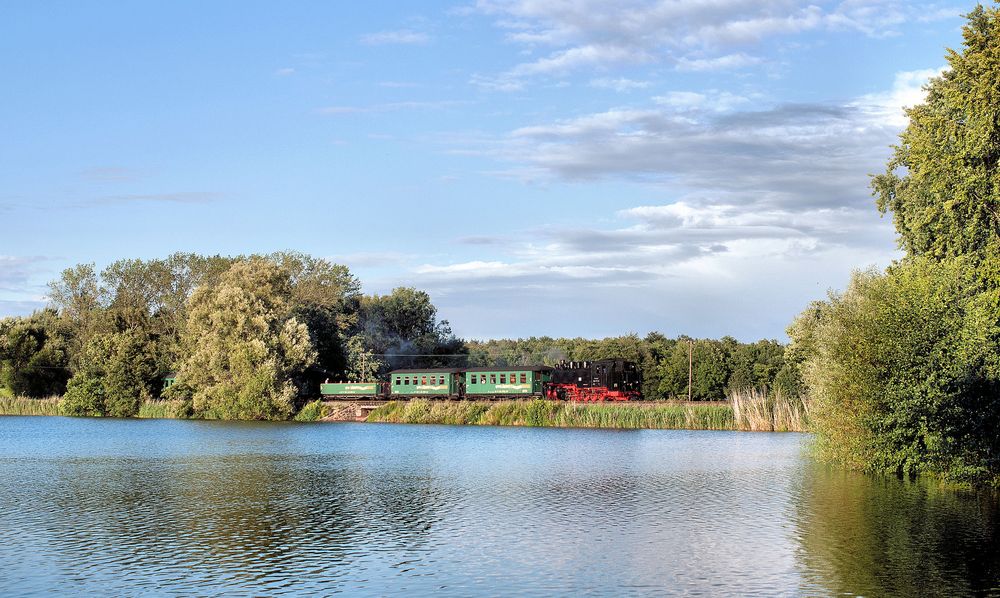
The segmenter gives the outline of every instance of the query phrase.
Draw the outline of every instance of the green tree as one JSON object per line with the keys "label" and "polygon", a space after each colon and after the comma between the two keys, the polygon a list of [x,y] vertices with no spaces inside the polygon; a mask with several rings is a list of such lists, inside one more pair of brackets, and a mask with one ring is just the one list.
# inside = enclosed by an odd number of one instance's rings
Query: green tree
{"label": "green tree", "polygon": [[152,390],[158,381],[156,362],[149,337],[138,327],[123,332],[105,333],[92,336],[85,346],[80,357],[78,370],[70,380],[61,405],[62,411],[68,415],[130,417],[136,414],[144,400],[152,398]]}
{"label": "green tree", "polygon": [[204,417],[227,419],[282,419],[291,413],[296,393],[292,378],[314,362],[315,356],[307,327],[294,318],[292,302],[293,286],[289,272],[267,259],[256,257],[236,262],[222,275],[216,285],[199,287],[190,298],[188,319],[183,343],[187,357],[179,370],[178,381],[192,390],[194,414]]}
{"label": "green tree", "polygon": [[938,259],[971,254],[981,258],[997,252],[1000,232],[1000,82],[1000,20],[997,9],[986,9],[980,5],[967,16],[968,21],[963,29],[964,49],[960,52],[947,50],[948,70],[928,83],[926,101],[907,110],[909,124],[904,131],[884,174],[873,177],[872,184],[879,210],[892,212],[901,247],[913,256],[926,255]]}
{"label": "green tree", "polygon": [[[363,296],[359,298],[357,332],[363,339],[364,351],[386,356],[386,367],[437,367],[465,365],[468,350],[463,341],[454,335],[447,320],[438,321],[436,308],[426,292],[407,287],[395,288],[389,295]],[[348,368],[357,372],[361,366],[356,359],[363,353],[356,351]]]}
{"label": "green tree", "polygon": [[71,331],[73,345],[70,352],[71,362],[76,366],[76,358],[82,353],[82,349],[93,335],[107,331],[106,322],[104,318],[104,308],[108,302],[108,291],[102,286],[93,264],[81,264],[62,272],[59,279],[49,284],[49,295],[50,303],[66,321]]}
{"label": "green tree", "polygon": [[69,356],[72,337],[64,321],[59,318],[55,310],[47,309],[36,312],[25,318],[6,318],[0,321],[0,388],[6,388],[10,394],[37,398],[64,394],[69,376]]}
{"label": "green tree", "polygon": [[949,69],[928,84],[926,102],[907,110],[910,120],[883,174],[873,177],[872,187],[880,212],[891,211],[905,257],[882,274],[871,272],[856,274],[847,290],[822,304],[810,306],[790,327],[789,380],[800,374],[814,407],[810,413],[823,453],[835,461],[863,469],[908,474],[929,473],[960,482],[1000,484],[1000,441],[995,431],[1000,418],[1000,169],[1000,12],[979,6],[967,16],[962,52],[948,50]]}
{"label": "green tree", "polygon": [[986,482],[1000,470],[1000,440],[995,431],[1000,419],[997,378],[985,375],[983,365],[995,359],[996,343],[982,336],[981,318],[986,314],[977,296],[967,294],[974,275],[965,258],[937,262],[920,257],[890,268],[887,274],[869,272],[856,274],[845,294],[831,296],[815,328],[803,327],[803,338],[793,338],[793,343],[814,343],[815,353],[805,362],[804,375],[811,393],[813,420],[822,452],[832,459],[861,469],[907,474],[932,473],[963,482]]}

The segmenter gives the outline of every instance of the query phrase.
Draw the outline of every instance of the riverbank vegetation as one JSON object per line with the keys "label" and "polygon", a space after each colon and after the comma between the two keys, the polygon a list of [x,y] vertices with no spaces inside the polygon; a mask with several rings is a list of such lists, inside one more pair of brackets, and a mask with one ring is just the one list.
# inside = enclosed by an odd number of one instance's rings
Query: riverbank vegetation
{"label": "riverbank vegetation", "polygon": [[932,475],[959,484],[1000,486],[1000,299],[1000,118],[1000,12],[978,6],[967,18],[962,52],[948,51],[948,69],[926,86],[926,101],[907,110],[910,121],[884,172],[871,180],[879,211],[891,213],[904,256],[883,272],[872,270],[857,272],[846,289],[808,307],[789,328],[788,360],[799,369],[811,399],[811,419],[818,434],[820,454],[832,461],[866,471]]}
{"label": "riverbank vegetation", "polygon": [[16,397],[0,395],[0,415],[31,416],[52,415],[61,415],[60,408],[61,399],[57,397],[42,398]]}
{"label": "riverbank vegetation", "polygon": [[[644,395],[648,400],[685,399],[717,401],[742,388],[767,388],[768,392],[797,397],[801,384],[785,357],[785,347],[773,339],[744,344],[730,337],[719,339],[668,338],[658,333],[597,339],[536,337],[512,340],[464,341],[454,336],[447,321],[440,320],[427,292],[399,287],[387,295],[362,295],[359,282],[345,266],[297,253],[229,257],[180,254],[153,260],[118,260],[99,272],[89,263],[65,270],[50,286],[50,306],[27,317],[0,319],[0,391],[10,396],[41,397],[62,396],[61,413],[71,415],[128,417],[152,411],[151,400],[181,401],[191,417],[222,419],[289,419],[316,395],[321,380],[376,379],[393,368],[483,366],[554,365],[563,360],[629,359],[644,369]],[[163,380],[169,372],[175,383],[165,390]]]}
{"label": "riverbank vegetation", "polygon": [[[614,404],[610,403],[569,403],[538,400],[484,401],[430,401],[424,400],[392,401],[372,411],[366,420],[370,422],[466,425],[482,425],[632,429],[738,430],[747,431],[804,431],[807,423],[804,417],[797,420],[778,419],[768,413],[766,419],[769,423],[764,425],[764,410],[774,410],[776,404],[767,392],[758,392],[743,401],[761,399],[755,406],[759,411],[760,418],[746,417],[746,410],[738,414],[733,405],[727,402]],[[788,412],[788,406],[777,405],[778,412]]]}
{"label": "riverbank vegetation", "polygon": [[[154,400],[182,401],[192,417],[230,419],[288,419],[317,389],[323,378],[369,378],[390,367],[413,365],[418,358],[426,366],[459,365],[466,351],[463,343],[452,334],[446,321],[440,321],[427,293],[402,287],[386,295],[361,295],[359,282],[344,266],[298,253],[284,252],[265,255],[227,257],[178,254],[159,260],[119,260],[99,272],[89,263],[67,269],[50,286],[50,306],[29,316],[0,319],[0,394],[29,397],[65,396],[59,407],[66,415],[136,416]],[[176,383],[163,393],[163,377],[172,372]]]}
{"label": "riverbank vegetation", "polygon": [[430,401],[417,399],[408,401],[392,401],[372,411],[367,420],[371,422],[470,425],[532,426],[539,427],[585,427],[590,428],[734,430],[732,411],[727,405],[707,404],[694,406],[682,405],[647,404],[643,405],[577,404],[541,400],[523,401]]}

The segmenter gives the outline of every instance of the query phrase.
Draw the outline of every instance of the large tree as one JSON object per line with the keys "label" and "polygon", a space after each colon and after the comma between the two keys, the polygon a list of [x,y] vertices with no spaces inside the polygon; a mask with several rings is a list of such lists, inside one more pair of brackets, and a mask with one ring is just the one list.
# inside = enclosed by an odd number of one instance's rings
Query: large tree
{"label": "large tree", "polygon": [[293,286],[290,272],[268,259],[254,257],[235,262],[220,278],[217,284],[197,288],[189,302],[189,314],[183,342],[186,356],[178,376],[179,388],[191,389],[195,415],[226,419],[279,419],[289,416],[297,392],[292,379],[315,361],[316,355],[311,343],[308,328],[293,317]]}
{"label": "large tree", "polygon": [[978,6],[967,16],[968,21],[963,30],[964,47],[961,52],[947,50],[948,69],[926,85],[926,101],[907,110],[909,124],[903,132],[884,173],[873,178],[873,187],[880,212],[892,211],[901,247],[910,255],[926,255],[936,259],[971,254],[983,257],[998,250],[1000,235],[1000,40],[1000,21],[997,10]]}
{"label": "large tree", "polygon": [[926,101],[908,110],[910,121],[884,172],[871,180],[880,211],[891,211],[905,256],[883,273],[857,273],[845,293],[832,295],[828,302],[813,305],[790,327],[789,363],[802,374],[814,406],[813,422],[822,452],[834,460],[863,469],[909,474],[926,472],[960,482],[1000,484],[1000,439],[995,432],[1000,418],[1000,102],[1000,11],[978,7],[966,17],[963,51],[948,51],[949,69],[928,84]]}
{"label": "large tree", "polygon": [[152,398],[157,378],[157,368],[151,340],[142,328],[135,327],[122,332],[100,333],[92,336],[87,342],[79,358],[77,371],[69,382],[61,407],[64,414],[73,415],[127,417],[136,415],[143,401]]}
{"label": "large tree", "polygon": [[362,296],[358,298],[358,319],[355,329],[357,338],[347,345],[356,349],[349,356],[349,370],[357,373],[367,368],[360,363],[371,353],[384,357],[385,368],[410,366],[433,367],[465,365],[467,350],[463,341],[454,335],[447,320],[438,320],[436,308],[427,293],[410,287],[399,287],[387,295]]}
{"label": "large tree", "polygon": [[0,386],[14,395],[33,397],[44,397],[63,394],[70,375],[68,368],[72,337],[69,329],[54,310],[45,309],[23,318],[6,318],[0,321]]}

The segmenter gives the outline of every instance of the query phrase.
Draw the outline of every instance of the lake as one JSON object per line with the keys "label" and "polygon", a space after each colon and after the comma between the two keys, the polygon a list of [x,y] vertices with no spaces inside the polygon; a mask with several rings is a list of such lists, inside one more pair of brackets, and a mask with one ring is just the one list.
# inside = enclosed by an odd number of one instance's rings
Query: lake
{"label": "lake", "polygon": [[851,474],[822,467],[809,460],[809,435],[645,430],[632,431],[357,424],[233,423],[189,421],[0,417],[0,594],[201,595],[205,594],[496,595],[937,595],[1000,595],[1000,507],[994,497],[943,490],[929,484]]}

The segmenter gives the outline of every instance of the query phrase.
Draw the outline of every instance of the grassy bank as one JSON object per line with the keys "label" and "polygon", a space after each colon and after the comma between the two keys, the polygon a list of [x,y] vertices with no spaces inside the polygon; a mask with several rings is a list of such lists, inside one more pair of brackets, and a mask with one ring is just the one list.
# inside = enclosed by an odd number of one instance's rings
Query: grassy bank
{"label": "grassy bank", "polygon": [[[40,399],[25,397],[6,397],[0,396],[0,415],[21,416],[55,416],[62,415],[60,409],[61,397],[52,397]],[[186,406],[183,401],[147,400],[141,406],[135,417],[140,418],[186,418]]]}
{"label": "grassy bank", "polygon": [[575,404],[544,401],[454,402],[434,402],[418,399],[409,401],[393,401],[373,411],[368,418],[368,422],[421,423],[464,425],[491,425],[636,429],[684,429],[729,430],[735,429],[732,408],[718,405],[692,406],[655,404],[645,405]]}
{"label": "grassy bank", "polygon": [[[431,401],[419,399],[408,401],[392,401],[371,412],[367,421],[372,422],[465,425],[485,425],[635,429],[733,430],[746,431],[807,431],[807,410],[800,401],[790,401],[758,391],[732,393],[726,403],[658,403],[600,404],[568,403],[537,400],[521,400],[486,402],[472,401]],[[35,399],[22,397],[12,398],[0,397],[0,415],[60,415],[60,398]],[[135,417],[144,419],[165,418],[179,419],[188,417],[187,406],[182,400],[144,401]],[[330,415],[333,408],[317,400],[306,405],[293,417],[297,421],[316,421]]]}
{"label": "grassy bank", "polygon": [[59,409],[60,397],[54,397],[42,399],[38,399],[25,397],[0,397],[0,415],[34,416],[51,415],[60,415]]}
{"label": "grassy bank", "polygon": [[689,403],[675,404],[663,403],[597,404],[565,403],[537,400],[485,402],[412,400],[390,402],[371,412],[367,421],[372,422],[465,425],[491,425],[633,429],[733,430],[746,431],[807,431],[807,412],[802,403],[756,391],[733,393],[727,403]]}
{"label": "grassy bank", "polygon": [[736,429],[748,431],[808,431],[808,402],[784,396],[780,393],[768,393],[760,389],[746,389],[741,391],[731,392],[727,395],[728,401],[732,408]]}
{"label": "grassy bank", "polygon": [[139,411],[135,417],[146,419],[179,419],[186,418],[188,406],[184,400],[146,400],[140,407]]}

